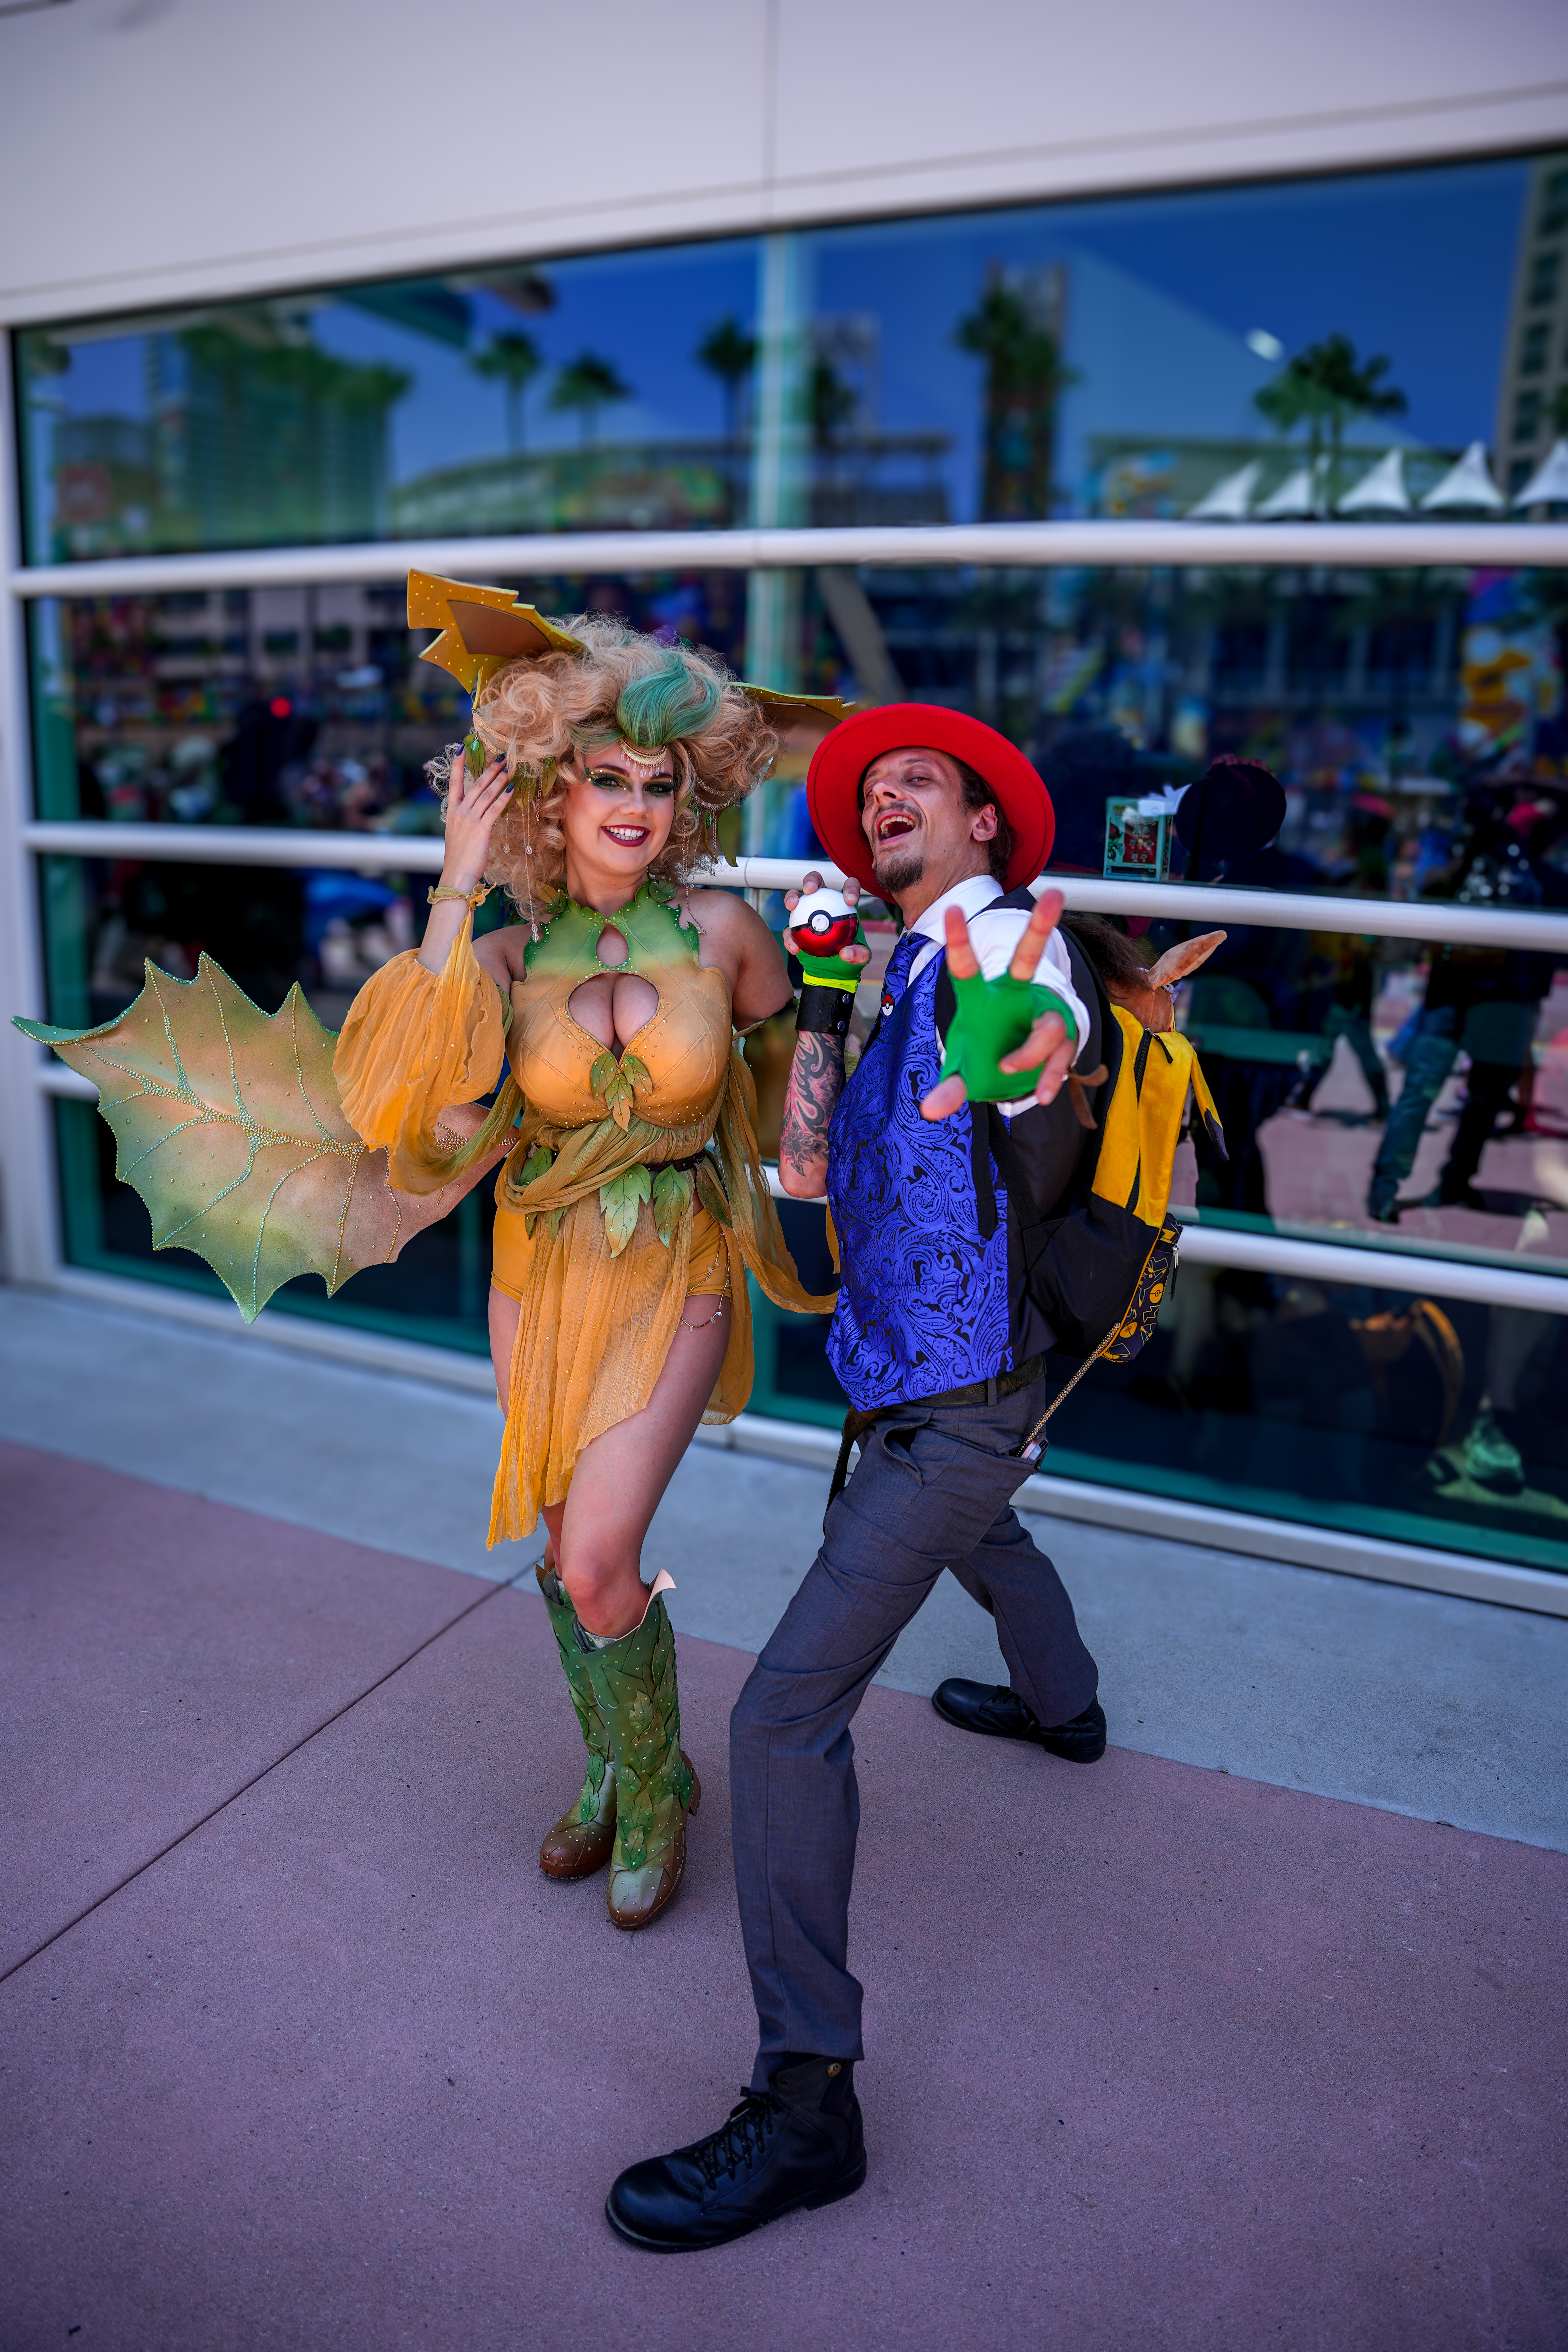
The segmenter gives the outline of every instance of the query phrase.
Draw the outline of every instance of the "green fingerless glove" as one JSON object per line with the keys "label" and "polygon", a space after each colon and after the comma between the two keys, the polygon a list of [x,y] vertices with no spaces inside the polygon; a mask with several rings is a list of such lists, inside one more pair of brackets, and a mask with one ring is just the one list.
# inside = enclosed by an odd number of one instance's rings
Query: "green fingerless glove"
{"label": "green fingerless glove", "polygon": [[[847,962],[841,952],[826,957],[800,952],[797,947],[796,953],[805,983],[839,988],[853,995],[866,973],[867,964]],[[861,948],[868,945],[863,925],[858,922],[855,939],[850,944]]]}
{"label": "green fingerless glove", "polygon": [[980,975],[965,980],[952,978],[957,1010],[947,1034],[941,1079],[963,1076],[970,1103],[1012,1101],[1034,1093],[1041,1065],[1031,1072],[1003,1073],[999,1062],[1022,1045],[1037,1020],[1053,1011],[1063,1019],[1068,1039],[1077,1043],[1075,1017],[1062,998],[1048,988],[1005,974],[989,981]]}

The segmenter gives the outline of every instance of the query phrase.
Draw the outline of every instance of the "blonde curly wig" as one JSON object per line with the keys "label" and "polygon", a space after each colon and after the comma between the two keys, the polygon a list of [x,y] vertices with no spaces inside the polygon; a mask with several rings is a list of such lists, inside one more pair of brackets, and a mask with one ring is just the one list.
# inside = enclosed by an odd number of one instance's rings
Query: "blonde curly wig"
{"label": "blonde curly wig", "polygon": [[[678,790],[671,835],[649,873],[678,885],[696,862],[717,855],[717,813],[744,798],[766,774],[778,750],[778,737],[717,656],[707,650],[668,645],[602,614],[583,614],[561,622],[586,648],[508,662],[480,687],[473,706],[472,729],[490,759],[500,757],[520,786],[491,835],[485,879],[504,888],[527,920],[549,914],[564,888],[565,845],[559,813],[573,779],[560,771],[574,753],[625,739],[646,751],[666,746],[671,751]],[[463,746],[454,744],[426,770],[443,803]]]}

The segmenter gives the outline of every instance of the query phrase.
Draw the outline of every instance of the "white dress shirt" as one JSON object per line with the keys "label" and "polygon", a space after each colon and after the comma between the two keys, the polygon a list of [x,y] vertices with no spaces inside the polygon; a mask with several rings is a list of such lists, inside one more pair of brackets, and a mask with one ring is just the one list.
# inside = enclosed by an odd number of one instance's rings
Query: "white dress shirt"
{"label": "white dress shirt", "polygon": [[[989,911],[1005,894],[1001,884],[990,874],[967,877],[932,903],[911,928],[930,943],[915,955],[910,976],[910,985],[946,944],[945,914],[951,907],[963,913],[983,976],[992,980],[1005,971],[1030,918],[1024,910],[1006,907]],[[1089,1018],[1073,984],[1068,950],[1058,930],[1049,936],[1034,979],[1060,997],[1071,1013],[1076,1032],[1075,1061],[1081,1053],[1089,1036]],[[1033,1097],[997,1106],[1008,1117],[1031,1107]]]}

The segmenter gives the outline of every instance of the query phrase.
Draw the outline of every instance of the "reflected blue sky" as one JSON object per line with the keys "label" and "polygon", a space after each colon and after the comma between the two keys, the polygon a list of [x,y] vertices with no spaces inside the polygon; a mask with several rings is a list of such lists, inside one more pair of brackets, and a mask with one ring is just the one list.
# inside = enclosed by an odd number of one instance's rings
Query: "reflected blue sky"
{"label": "reflected blue sky", "polygon": [[[819,316],[871,318],[879,340],[877,412],[862,420],[889,431],[941,432],[951,444],[942,467],[953,517],[976,510],[982,366],[954,346],[954,329],[996,267],[1018,276],[1058,270],[1072,384],[1061,404],[1057,476],[1069,505],[1085,500],[1095,436],[1257,437],[1253,395],[1275,368],[1247,347],[1248,331],[1263,329],[1290,352],[1334,331],[1390,359],[1392,378],[1410,398],[1398,437],[1454,448],[1491,438],[1529,163],[1511,160],[1376,175],[1124,198],[826,229],[804,237],[805,301]],[[395,485],[506,449],[502,390],[474,373],[468,355],[494,333],[521,327],[536,340],[548,366],[526,395],[525,439],[536,450],[574,446],[580,425],[548,407],[549,374],[588,349],[611,359],[635,395],[602,412],[599,437],[613,443],[717,437],[724,416],[721,387],[695,359],[702,337],[727,314],[754,323],[760,247],[749,238],[542,264],[557,297],[552,310],[524,316],[473,273],[431,287],[423,328],[386,314],[403,300],[395,287],[289,302],[325,349],[349,361],[389,362],[413,380],[391,415],[391,478]],[[39,383],[39,407],[58,415],[147,417],[149,373],[142,333],[58,331],[73,352],[69,372]],[[35,498],[47,501],[50,434],[35,436]]]}

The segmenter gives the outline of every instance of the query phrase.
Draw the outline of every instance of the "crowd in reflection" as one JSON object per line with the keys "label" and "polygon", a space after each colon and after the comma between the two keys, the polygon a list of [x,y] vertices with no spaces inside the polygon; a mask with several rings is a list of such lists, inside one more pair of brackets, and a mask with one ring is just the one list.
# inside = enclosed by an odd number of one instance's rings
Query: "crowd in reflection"
{"label": "crowd in reflection", "polygon": [[[1552,1099],[1559,1069],[1552,991],[1565,959],[1500,944],[1433,944],[1255,924],[1227,924],[1228,939],[1188,985],[1180,1018],[1197,1044],[1220,1110],[1228,1157],[1198,1147],[1194,1205],[1249,1220],[1398,1224],[1415,1209],[1538,1221],[1568,1209],[1555,1155],[1534,1155],[1531,1171],[1482,1167],[1493,1140],[1556,1137],[1568,1109]],[[1327,871],[1290,841],[1310,834],[1277,781],[1258,762],[1221,760],[1175,800],[1173,876],[1195,882],[1297,893],[1386,894],[1413,835],[1435,900],[1501,911],[1568,906],[1568,786],[1558,773],[1528,771],[1472,778],[1442,835],[1425,814],[1405,825],[1368,793],[1340,836],[1337,870]],[[1079,729],[1058,737],[1041,761],[1060,814],[1054,869],[1098,873],[1106,798],[1159,775],[1110,730]],[[1152,955],[1189,927],[1130,919]],[[1373,1132],[1373,1149],[1345,1147],[1347,1126]],[[1289,1115],[1289,1147],[1282,1149],[1279,1122]]]}
{"label": "crowd in reflection", "polygon": [[[1227,1155],[1185,1146],[1175,1196],[1210,1223],[1365,1236],[1397,1223],[1400,1241],[1568,1262],[1568,1003],[1558,990],[1560,958],[1501,946],[1426,945],[1348,932],[1231,923],[1223,947],[1183,991],[1178,1017],[1198,1045],[1222,1118]],[[1138,1366],[1085,1382],[1058,1441],[1088,1460],[1129,1455],[1129,1412],[1147,1422],[1134,1446],[1190,1484],[1299,1495],[1303,1510],[1388,1511],[1391,1529],[1510,1524],[1516,1552],[1568,1539],[1568,1468],[1558,1410],[1568,1324],[1549,1315],[1189,1265]],[[1404,814],[1364,792],[1331,830],[1257,761],[1217,761],[1190,787],[1110,727],[1077,726],[1036,749],[1060,819],[1053,871],[1101,871],[1108,798],[1142,793],[1170,811],[1172,879],[1316,894],[1385,895],[1422,860],[1433,899],[1501,909],[1550,908],[1568,901],[1568,785],[1542,768],[1472,777],[1440,824],[1428,808]],[[418,939],[424,877],[331,868],[271,869],[125,859],[61,862],[54,936],[67,938],[73,890],[86,996],[56,1017],[105,1021],[140,987],[143,956],[186,978],[205,949],[264,1006],[300,978],[322,1018],[336,1027],[367,973]],[[432,831],[440,819],[419,767],[350,750],[266,712],[219,742],[174,738],[157,790],[195,793],[184,822],[243,820],[369,833]],[[1191,929],[1213,928],[1212,910],[1197,924],[1118,919],[1149,961]],[[801,1333],[777,1393],[816,1395],[828,1378]],[[775,807],[780,846],[809,855],[791,787]],[[769,1040],[752,1041],[766,1122]],[[105,802],[122,781],[105,759],[94,781]]]}

